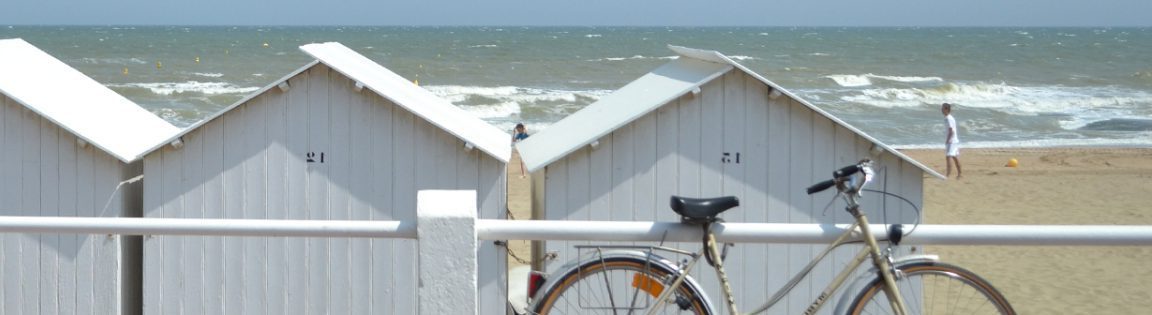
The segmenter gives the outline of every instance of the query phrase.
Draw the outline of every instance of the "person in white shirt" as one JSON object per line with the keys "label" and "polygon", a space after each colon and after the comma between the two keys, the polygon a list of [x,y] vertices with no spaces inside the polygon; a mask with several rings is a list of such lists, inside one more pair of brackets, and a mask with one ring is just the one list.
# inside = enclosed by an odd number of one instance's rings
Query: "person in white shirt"
{"label": "person in white shirt", "polygon": [[958,158],[959,152],[959,144],[957,124],[955,119],[951,114],[952,108],[952,104],[947,103],[943,103],[941,110],[945,116],[946,136],[945,146],[946,154],[946,162],[947,166],[946,177],[950,177],[953,163],[955,163],[955,167],[957,172],[957,179],[962,178],[961,169],[961,165]]}

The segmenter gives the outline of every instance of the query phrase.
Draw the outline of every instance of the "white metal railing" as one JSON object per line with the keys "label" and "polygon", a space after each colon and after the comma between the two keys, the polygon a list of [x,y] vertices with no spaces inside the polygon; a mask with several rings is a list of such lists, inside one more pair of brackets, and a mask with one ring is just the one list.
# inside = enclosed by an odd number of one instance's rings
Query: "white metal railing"
{"label": "white metal railing", "polygon": [[186,219],[164,218],[116,218],[94,217],[45,217],[8,216],[0,218],[0,233],[90,234],[151,235],[245,236],[286,237],[336,237],[399,238],[416,239],[416,221],[348,221],[326,220],[269,220],[247,219]]}
{"label": "white metal railing", "polygon": [[[0,233],[93,234],[307,237],[404,238],[413,240],[417,237],[415,221],[268,220],[238,219],[102,218],[80,217],[8,217],[0,217]],[[1152,226],[1122,225],[919,225],[914,233],[904,238],[904,244],[965,245],[1015,245],[1026,246],[1049,245],[1078,246],[1152,246]],[[597,241],[671,241],[680,242],[699,241],[702,235],[699,228],[672,222],[653,222],[506,220],[479,219],[476,223],[476,235],[479,240],[574,240]],[[721,223],[714,230],[719,241],[738,243],[781,243],[802,244],[828,243],[841,233],[848,225],[748,223]],[[879,234],[886,230],[886,225],[876,224],[871,228]]]}

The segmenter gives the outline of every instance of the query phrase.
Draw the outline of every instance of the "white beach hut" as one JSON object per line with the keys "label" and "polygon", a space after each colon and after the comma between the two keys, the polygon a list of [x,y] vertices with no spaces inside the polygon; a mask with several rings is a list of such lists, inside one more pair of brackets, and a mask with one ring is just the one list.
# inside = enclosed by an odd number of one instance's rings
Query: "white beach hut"
{"label": "white beach hut", "polygon": [[[943,178],[937,173],[795,95],[718,52],[670,46],[680,57],[658,68],[516,145],[528,170],[532,173],[534,218],[547,220],[678,221],[669,207],[669,196],[710,197],[729,195],[740,197],[741,206],[722,215],[727,222],[818,223],[850,223],[852,218],[840,208],[825,209],[831,194],[810,196],[805,193],[806,186],[830,178],[832,170],[870,156],[880,167],[874,188],[901,195],[919,206],[922,198],[922,178],[926,175]],[[729,255],[725,265],[742,310],[757,306],[807,263],[821,246],[738,244]],[[845,251],[823,264],[784,301],[772,311],[784,314],[802,313],[832,276],[833,269],[849,259]],[[873,222],[911,222],[919,215],[907,204],[877,196],[866,198],[865,209]],[[549,272],[575,257],[574,242],[548,242],[537,247],[536,254],[556,253],[556,261],[545,261],[542,268]],[[697,273],[718,302],[718,282],[710,269],[698,268]],[[689,250],[699,249],[699,242],[676,245]]]}
{"label": "white beach hut", "polygon": [[[145,157],[144,216],[158,218],[190,218],[352,220],[415,220],[417,190],[431,189],[476,190],[480,218],[496,219],[505,217],[506,166],[511,150],[506,133],[480,120],[339,43],[307,44],[300,49],[318,59],[172,138],[182,146],[160,146]],[[188,313],[193,314],[416,314],[417,270],[415,240],[372,239],[175,237],[155,236],[144,240],[144,311],[148,314]],[[479,248],[480,313],[493,314],[505,312],[505,251],[488,243]]]}
{"label": "white beach hut", "polygon": [[[21,39],[0,39],[0,121],[0,179],[0,216],[140,217],[140,185],[130,185],[142,170],[139,159],[145,151],[177,133],[178,129],[132,102]],[[74,313],[118,314],[129,310],[140,302],[138,289],[140,238],[104,235],[0,234],[0,283],[0,313],[11,314]]]}

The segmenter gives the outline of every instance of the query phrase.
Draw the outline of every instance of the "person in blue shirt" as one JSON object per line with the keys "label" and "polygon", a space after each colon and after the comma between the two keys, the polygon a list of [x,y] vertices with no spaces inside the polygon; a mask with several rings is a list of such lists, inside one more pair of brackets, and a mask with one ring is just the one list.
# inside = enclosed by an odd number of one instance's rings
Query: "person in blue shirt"
{"label": "person in blue shirt", "polygon": [[[513,132],[512,139],[513,144],[521,141],[529,137],[529,135],[526,130],[526,127],[522,123],[518,123],[515,127]],[[523,178],[527,175],[522,160],[520,164],[521,173],[520,177]]]}
{"label": "person in blue shirt", "polygon": [[525,127],[522,123],[519,123],[515,126],[512,138],[512,143],[518,142],[525,139],[529,137]]}

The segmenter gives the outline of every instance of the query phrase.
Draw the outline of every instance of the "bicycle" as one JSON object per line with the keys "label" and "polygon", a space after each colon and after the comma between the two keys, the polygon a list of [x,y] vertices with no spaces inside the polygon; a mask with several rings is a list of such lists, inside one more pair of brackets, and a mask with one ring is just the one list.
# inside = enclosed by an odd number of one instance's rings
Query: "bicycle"
{"label": "bicycle", "polygon": [[[663,246],[596,245],[575,246],[591,252],[562,268],[538,286],[530,310],[536,314],[592,313],[713,314],[714,306],[700,286],[689,274],[702,256],[713,266],[724,292],[724,302],[729,314],[739,314],[723,265],[724,253],[719,249],[711,227],[721,220],[716,216],[740,204],[736,197],[697,199],[672,196],[671,207],[681,218],[681,223],[702,226],[704,233],[703,248],[696,253]],[[762,313],[780,301],[834,249],[845,244],[863,242],[864,247],[833,279],[802,314],[816,314],[865,262],[870,261],[872,267],[857,284],[858,290],[846,290],[840,296],[834,314],[1016,314],[1007,299],[987,281],[972,272],[957,266],[937,261],[936,256],[918,255],[894,258],[891,251],[905,235],[902,225],[894,224],[888,230],[888,247],[882,249],[858,203],[865,186],[873,176],[872,161],[865,159],[856,164],[833,171],[833,178],[808,187],[809,195],[834,187],[838,196],[847,203],[846,209],[856,221],[803,269],[773,294],[766,303],[749,314]],[[660,255],[656,251],[672,253],[692,258],[677,263]]]}

